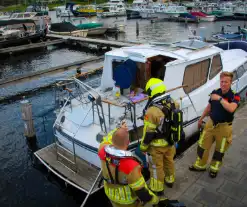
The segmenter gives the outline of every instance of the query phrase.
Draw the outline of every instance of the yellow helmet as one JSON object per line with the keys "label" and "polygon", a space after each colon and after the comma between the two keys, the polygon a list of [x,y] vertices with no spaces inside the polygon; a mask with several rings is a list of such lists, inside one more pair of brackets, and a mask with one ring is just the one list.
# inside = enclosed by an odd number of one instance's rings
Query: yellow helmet
{"label": "yellow helmet", "polygon": [[151,98],[157,94],[162,93],[164,93],[166,91],[166,87],[163,81],[157,78],[151,78],[147,83],[145,89],[148,94],[149,97]]}

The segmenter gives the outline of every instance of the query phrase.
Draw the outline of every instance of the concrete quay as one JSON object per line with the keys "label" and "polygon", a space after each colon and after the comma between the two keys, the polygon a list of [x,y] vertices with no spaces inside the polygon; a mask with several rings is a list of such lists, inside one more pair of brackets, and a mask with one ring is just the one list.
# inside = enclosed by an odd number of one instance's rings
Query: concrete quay
{"label": "concrete quay", "polygon": [[[223,166],[215,179],[210,178],[208,172],[192,172],[187,168],[196,160],[196,155],[197,143],[195,144],[184,153],[183,156],[177,159],[175,164],[176,168],[176,181],[172,189],[165,187],[165,195],[170,199],[177,199],[182,202],[188,207],[236,207],[247,207],[247,104],[239,108],[235,115],[235,119],[233,125],[233,140],[232,145],[226,153],[223,162]],[[213,148],[210,152],[212,157]]]}

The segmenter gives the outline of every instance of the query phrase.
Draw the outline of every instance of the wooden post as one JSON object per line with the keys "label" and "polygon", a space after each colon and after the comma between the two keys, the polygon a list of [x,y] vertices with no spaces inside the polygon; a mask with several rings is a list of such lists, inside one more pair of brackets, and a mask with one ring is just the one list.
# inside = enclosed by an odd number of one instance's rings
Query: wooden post
{"label": "wooden post", "polygon": [[136,23],[136,36],[139,36],[139,24],[137,20]]}
{"label": "wooden post", "polygon": [[25,100],[21,101],[21,113],[22,119],[24,122],[24,135],[28,138],[32,138],[36,137],[35,133],[33,120],[32,115],[32,105],[28,100]]}

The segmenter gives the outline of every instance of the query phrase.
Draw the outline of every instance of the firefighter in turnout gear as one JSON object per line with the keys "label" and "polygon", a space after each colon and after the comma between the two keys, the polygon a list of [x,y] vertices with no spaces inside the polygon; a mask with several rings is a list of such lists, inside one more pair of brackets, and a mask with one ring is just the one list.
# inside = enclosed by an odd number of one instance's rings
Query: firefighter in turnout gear
{"label": "firefighter in turnout gear", "polygon": [[98,153],[99,157],[101,161],[103,178],[104,178],[104,189],[107,196],[111,202],[114,207],[132,207],[143,206],[148,203],[148,204],[160,206],[167,206],[169,201],[168,199],[164,198],[159,198],[148,188],[144,178],[141,172],[142,168],[140,163],[127,149],[129,142],[129,135],[127,127],[125,123],[119,128],[112,131],[105,137],[100,145]]}
{"label": "firefighter in turnout gear", "polygon": [[220,75],[220,88],[212,92],[209,101],[209,103],[205,109],[198,123],[198,127],[201,128],[202,122],[205,117],[210,116],[206,124],[198,142],[197,157],[196,162],[188,168],[192,171],[205,171],[207,167],[207,163],[210,149],[213,143],[216,142],[216,146],[214,154],[210,165],[209,174],[212,178],[216,177],[220,167],[225,153],[231,144],[232,142],[232,124],[234,117],[234,113],[238,106],[240,101],[240,97],[237,93],[233,92],[231,88],[233,73],[227,72],[222,72]]}
{"label": "firefighter in turnout gear", "polygon": [[[146,85],[146,90],[149,96],[148,102],[144,110],[144,124],[143,135],[140,148],[143,152],[147,152],[149,156],[148,157],[149,167],[151,179],[150,180],[150,189],[158,195],[162,195],[164,190],[164,180],[168,187],[172,187],[175,180],[174,156],[176,152],[175,147],[175,142],[170,139],[171,137],[169,133],[167,134],[162,133],[159,129],[164,125],[170,127],[169,123],[165,123],[165,121],[168,117],[167,116],[162,109],[165,104],[164,99],[161,97],[165,96],[166,87],[163,81],[159,79],[155,78],[151,78]],[[175,103],[175,108],[179,108],[178,103],[172,102]],[[171,103],[167,103],[167,105],[171,106]],[[156,104],[151,104],[155,102]]]}

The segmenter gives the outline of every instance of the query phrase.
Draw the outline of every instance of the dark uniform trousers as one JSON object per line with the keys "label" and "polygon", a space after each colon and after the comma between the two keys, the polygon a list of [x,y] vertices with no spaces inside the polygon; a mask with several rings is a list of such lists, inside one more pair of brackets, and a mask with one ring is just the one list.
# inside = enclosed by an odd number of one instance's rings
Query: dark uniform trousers
{"label": "dark uniform trousers", "polygon": [[194,167],[198,169],[206,169],[209,155],[210,149],[215,140],[216,146],[210,166],[210,170],[214,172],[218,172],[221,165],[222,165],[222,161],[225,153],[229,147],[232,141],[232,124],[230,123],[219,123],[216,125],[214,125],[212,120],[209,118],[202,133],[198,142],[197,157],[197,159],[195,163],[194,162]]}

